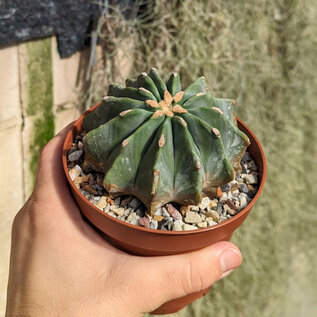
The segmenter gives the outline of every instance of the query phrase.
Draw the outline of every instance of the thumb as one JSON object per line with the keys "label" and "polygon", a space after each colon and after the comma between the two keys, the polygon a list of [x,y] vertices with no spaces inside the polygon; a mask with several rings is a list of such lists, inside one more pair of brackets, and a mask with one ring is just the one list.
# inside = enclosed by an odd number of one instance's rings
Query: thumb
{"label": "thumb", "polygon": [[141,257],[135,259],[140,262],[136,266],[139,272],[143,272],[141,281],[138,273],[138,284],[145,284],[139,289],[143,289],[143,294],[150,294],[151,300],[144,299],[144,306],[157,305],[154,307],[139,307],[145,309],[142,311],[151,311],[168,301],[188,295],[208,288],[216,281],[229,274],[232,270],[240,265],[242,261],[242,257],[238,248],[232,242],[222,241],[195,252],[185,254],[169,256],[141,258]]}

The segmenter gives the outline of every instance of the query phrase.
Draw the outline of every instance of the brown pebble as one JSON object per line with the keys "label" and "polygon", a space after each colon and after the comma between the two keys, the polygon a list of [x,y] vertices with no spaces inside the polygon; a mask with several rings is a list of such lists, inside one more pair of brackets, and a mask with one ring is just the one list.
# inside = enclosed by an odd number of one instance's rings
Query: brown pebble
{"label": "brown pebble", "polygon": [[164,218],[164,216],[159,216],[155,215],[153,218],[153,220],[155,220],[159,222],[163,220]]}
{"label": "brown pebble", "polygon": [[185,206],[181,206],[180,209],[181,214],[185,217],[186,213],[190,210],[190,205],[187,206],[183,205]]}
{"label": "brown pebble", "polygon": [[182,219],[182,215],[181,214],[173,205],[169,204],[168,205],[167,203],[166,208],[168,212],[173,218],[173,219],[177,220],[181,220]]}
{"label": "brown pebble", "polygon": [[88,184],[89,176],[87,175],[82,175],[84,176],[80,176],[76,178],[74,182],[78,184]]}
{"label": "brown pebble", "polygon": [[97,174],[96,180],[96,184],[100,185],[98,186],[103,186],[103,184],[104,176],[101,174]]}
{"label": "brown pebble", "polygon": [[220,186],[218,186],[217,189],[216,194],[217,198],[221,198],[223,195],[223,193]]}
{"label": "brown pebble", "polygon": [[228,201],[227,199],[225,203],[232,209],[235,210],[237,210],[237,206],[233,203],[235,202],[232,202],[232,201],[228,199]]}
{"label": "brown pebble", "polygon": [[99,194],[98,193],[95,188],[91,185],[88,184],[82,187],[85,191],[95,195]]}
{"label": "brown pebble", "polygon": [[94,185],[95,183],[95,182],[94,178],[92,174],[87,175],[89,176],[88,182],[90,185]]}
{"label": "brown pebble", "polygon": [[114,205],[115,201],[114,203],[114,199],[113,201],[109,196],[107,199],[109,204],[112,205]]}
{"label": "brown pebble", "polygon": [[122,207],[126,207],[129,203],[131,201],[131,197],[129,197],[121,201],[121,205]]}

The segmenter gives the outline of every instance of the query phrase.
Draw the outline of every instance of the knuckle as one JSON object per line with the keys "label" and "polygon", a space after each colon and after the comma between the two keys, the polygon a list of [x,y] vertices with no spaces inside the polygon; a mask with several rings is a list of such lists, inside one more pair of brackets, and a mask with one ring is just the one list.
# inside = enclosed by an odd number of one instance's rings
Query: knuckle
{"label": "knuckle", "polygon": [[208,288],[221,276],[221,272],[220,265],[212,261],[207,262],[202,260],[195,257],[190,257],[189,259],[182,278],[181,279],[181,286],[185,294],[188,294],[200,291]]}

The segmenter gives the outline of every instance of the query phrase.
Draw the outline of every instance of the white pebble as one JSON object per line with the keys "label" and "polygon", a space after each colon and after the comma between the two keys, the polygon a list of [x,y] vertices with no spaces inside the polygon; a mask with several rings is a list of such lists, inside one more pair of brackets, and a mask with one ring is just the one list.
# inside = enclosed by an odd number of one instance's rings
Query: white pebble
{"label": "white pebble", "polygon": [[183,226],[183,230],[186,231],[192,230],[196,230],[199,229],[195,226],[187,224],[184,224]]}
{"label": "white pebble", "polygon": [[162,208],[158,208],[154,214],[154,215],[158,216],[162,216]]}
{"label": "white pebble", "polygon": [[166,217],[170,217],[170,215],[165,207],[162,207],[162,216]]}
{"label": "white pebble", "polygon": [[241,210],[247,206],[247,201],[246,197],[245,197],[241,195],[240,198],[240,206],[238,210],[240,211]]}
{"label": "white pebble", "polygon": [[218,223],[214,221],[213,218],[210,217],[206,218],[206,219],[208,226],[213,226],[217,224]]}
{"label": "white pebble", "polygon": [[98,200],[98,202],[96,204],[97,207],[101,209],[104,209],[108,204],[107,200],[107,196],[101,196]]}
{"label": "white pebble", "polygon": [[150,223],[150,228],[153,229],[157,229],[158,227],[158,221],[154,220],[151,220]]}
{"label": "white pebble", "polygon": [[186,214],[186,216],[184,220],[187,223],[200,223],[202,220],[201,216],[196,212],[192,211],[188,211]]}
{"label": "white pebble", "polygon": [[203,197],[201,203],[198,205],[200,209],[206,209],[210,203],[210,198],[208,197]]}
{"label": "white pebble", "polygon": [[77,164],[75,167],[70,170],[69,171],[69,175],[72,181],[74,181],[77,177],[81,175],[81,173],[77,168],[76,170],[76,166],[78,166]]}
{"label": "white pebble", "polygon": [[221,202],[225,202],[228,198],[228,196],[226,192],[223,192],[223,194],[221,198],[218,200]]}
{"label": "white pebble", "polygon": [[173,225],[173,231],[182,231],[183,229],[182,227],[184,223],[180,220],[176,220]]}

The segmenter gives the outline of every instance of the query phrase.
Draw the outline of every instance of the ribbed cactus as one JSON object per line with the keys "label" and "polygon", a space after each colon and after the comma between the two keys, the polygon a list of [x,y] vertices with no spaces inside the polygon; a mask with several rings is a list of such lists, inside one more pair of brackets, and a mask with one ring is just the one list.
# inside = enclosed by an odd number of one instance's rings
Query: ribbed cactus
{"label": "ribbed cactus", "polygon": [[88,132],[84,140],[85,148],[85,164],[95,170],[105,173],[104,186],[109,193],[115,197],[123,194],[134,195],[143,202],[151,214],[159,207],[168,202],[175,202],[182,205],[199,204],[203,194],[213,196],[216,188],[234,179],[235,171],[240,168],[240,160],[249,143],[247,136],[237,128],[233,113],[232,100],[214,98],[207,94],[204,77],[200,77],[183,91],[181,87],[180,76],[176,73],[172,73],[166,84],[160,77],[156,69],[152,68],[149,73],[141,73],[136,80],[127,80],[125,88],[116,84],[110,85],[108,95],[99,106],[85,117],[83,123],[84,129]]}

